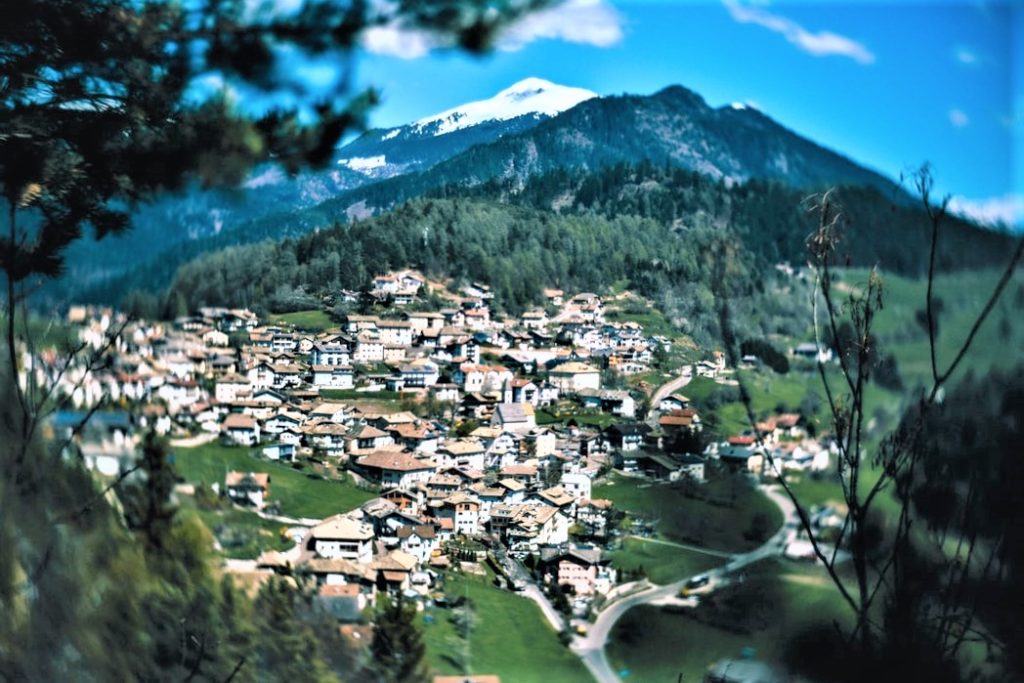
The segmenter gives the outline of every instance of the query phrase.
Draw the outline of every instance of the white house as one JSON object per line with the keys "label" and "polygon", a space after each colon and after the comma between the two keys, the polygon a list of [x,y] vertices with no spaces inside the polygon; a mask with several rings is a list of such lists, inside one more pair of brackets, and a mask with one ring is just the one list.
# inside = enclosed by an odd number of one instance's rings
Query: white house
{"label": "white house", "polygon": [[395,451],[380,451],[362,457],[357,460],[357,468],[370,480],[380,485],[383,489],[396,488],[407,491],[413,488],[415,484],[427,481],[437,468],[433,461],[416,458],[407,453]]}
{"label": "white house", "polygon": [[590,499],[592,488],[592,481],[589,476],[583,473],[577,473],[567,472],[562,474],[560,482],[563,489],[578,502],[582,500]]}
{"label": "white house", "polygon": [[270,476],[265,473],[242,472],[232,471],[226,474],[225,485],[228,497],[234,502],[241,505],[252,505],[258,508],[262,508],[269,493]]}
{"label": "white house", "polygon": [[331,365],[315,365],[311,366],[312,380],[313,385],[319,387],[338,389],[350,389],[354,387],[354,373],[350,367],[339,365]]}
{"label": "white house", "polygon": [[591,365],[579,362],[568,362],[557,366],[549,372],[549,381],[563,393],[576,393],[585,389],[599,390],[601,382],[599,370]]}
{"label": "white house", "polygon": [[240,414],[231,414],[226,416],[222,424],[222,434],[230,441],[238,445],[251,446],[259,444],[261,432],[259,422],[251,416]]}
{"label": "white house", "polygon": [[317,556],[328,559],[342,559],[367,564],[372,560],[373,551],[372,546],[374,535],[371,527],[345,516],[338,515],[329,518],[311,529],[305,544],[306,549],[314,552]]}

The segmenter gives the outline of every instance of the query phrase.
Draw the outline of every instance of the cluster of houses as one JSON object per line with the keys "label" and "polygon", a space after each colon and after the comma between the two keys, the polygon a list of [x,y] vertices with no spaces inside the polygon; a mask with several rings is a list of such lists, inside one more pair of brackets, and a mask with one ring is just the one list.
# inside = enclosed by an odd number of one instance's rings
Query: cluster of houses
{"label": "cluster of houses", "polygon": [[[593,470],[585,458],[569,464],[554,483],[544,481],[545,446],[524,461],[484,470],[484,444],[460,440],[440,447],[432,453],[398,448],[380,448],[354,458],[351,471],[378,485],[380,494],[356,509],[325,519],[308,530],[293,553],[265,552],[256,563],[267,572],[286,572],[303,580],[314,590],[324,607],[340,619],[357,620],[363,607],[374,602],[379,591],[426,597],[432,587],[432,570],[447,568],[460,557],[451,551],[470,538],[502,543],[508,554],[521,558],[533,554],[547,580],[570,586],[576,595],[589,598],[613,587],[616,574],[598,546],[570,544],[570,529],[574,524],[597,533],[605,533],[612,508],[610,501],[590,499]],[[226,481],[230,493],[233,486],[245,485],[246,503],[255,504],[270,495],[270,482],[260,476],[232,471]],[[266,484],[255,497],[251,494],[251,485]]]}
{"label": "cluster of houses", "polygon": [[[561,290],[546,290],[551,311],[558,301],[560,313],[549,317],[545,309],[529,311],[514,319],[492,320],[489,291],[482,285],[470,285],[450,308],[427,312],[402,310],[392,317],[349,314],[336,329],[316,334],[262,323],[255,314],[245,309],[204,308],[169,325],[139,321],[128,323],[113,310],[73,307],[68,316],[86,342],[99,349],[112,334],[113,361],[104,367],[76,368],[58,375],[59,358],[39,369],[50,373],[77,406],[87,408],[100,402],[123,402],[148,409],[158,431],[175,433],[214,432],[239,445],[278,444],[283,458],[295,447],[322,451],[329,456],[341,456],[349,442],[371,439],[356,432],[361,429],[374,433],[366,420],[324,412],[322,397],[346,391],[391,391],[417,395],[421,400],[448,406],[449,417],[472,419],[516,433],[535,427],[534,410],[571,398],[584,408],[631,420],[636,413],[635,399],[628,392],[603,389],[602,373],[629,374],[648,370],[655,348],[671,344],[668,339],[646,336],[638,323],[606,323],[601,298],[587,292],[564,300]],[[376,277],[373,290],[393,294],[421,289],[424,278],[410,271]]]}
{"label": "cluster of houses", "polygon": [[[452,561],[442,550],[452,541],[487,537],[515,558],[535,557],[545,579],[584,597],[607,592],[615,583],[615,572],[598,546],[571,544],[569,533],[601,543],[608,535],[612,503],[591,498],[592,481],[607,464],[654,477],[704,479],[704,457],[662,449],[666,442],[701,429],[700,415],[679,393],[662,399],[645,421],[637,421],[637,401],[630,392],[602,387],[607,372],[624,375],[648,371],[656,348],[668,348],[668,339],[648,336],[639,324],[605,321],[602,298],[588,293],[567,297],[560,290],[545,290],[549,308],[529,311],[514,319],[493,320],[486,286],[470,285],[450,308],[427,312],[404,309],[395,317],[348,314],[337,329],[310,334],[263,323],[249,310],[204,308],[169,325],[139,321],[128,323],[112,310],[73,308],[69,316],[85,342],[99,349],[113,334],[112,361],[102,367],[74,368],[57,379],[82,407],[104,400],[132,404],[135,420],[172,435],[215,434],[224,442],[252,449],[271,459],[289,461],[305,455],[332,462],[380,495],[362,506],[329,518],[311,527],[293,554],[267,553],[258,560],[262,570],[296,572],[315,587],[324,607],[341,618],[356,617],[380,590],[427,593],[431,569]],[[739,436],[714,450],[721,461],[756,472],[767,448],[792,468],[818,468],[821,457],[812,440],[801,440],[797,416],[781,415],[758,426],[758,438]],[[235,503],[261,508],[273,499],[270,475],[230,471],[223,487]],[[557,426],[538,424],[539,409],[569,402],[582,413],[604,413],[617,419],[604,431],[571,421]],[[95,453],[97,468],[115,474],[134,449],[115,421],[106,426],[105,451]],[[375,278],[373,288],[391,301],[410,303],[425,283],[416,273],[404,272]],[[362,392],[370,398],[386,390],[414,397],[429,415],[366,408]],[[723,356],[696,365],[696,374],[714,376],[724,369]],[[74,427],[73,414],[58,429]]]}

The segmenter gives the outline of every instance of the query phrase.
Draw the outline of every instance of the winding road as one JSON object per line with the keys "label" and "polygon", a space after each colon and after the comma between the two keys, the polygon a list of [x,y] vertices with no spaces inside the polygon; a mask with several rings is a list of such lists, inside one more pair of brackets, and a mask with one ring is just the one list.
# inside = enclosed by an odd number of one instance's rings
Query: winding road
{"label": "winding road", "polygon": [[[606,653],[606,646],[609,634],[617,621],[631,608],[677,595],[679,591],[691,577],[687,577],[671,584],[651,587],[623,598],[607,606],[599,615],[586,636],[575,640],[571,648],[581,659],[598,683],[617,683],[621,679],[609,662]],[[727,564],[705,573],[716,578],[722,578],[762,559],[779,554],[789,532],[786,522],[796,518],[796,509],[792,502],[778,486],[762,485],[761,489],[783,512],[784,522],[780,529],[765,543],[750,552],[730,555]]]}
{"label": "winding road", "polygon": [[656,411],[658,405],[663,399],[689,384],[693,377],[691,366],[685,366],[682,374],[675,378],[658,387],[652,395],[650,403],[652,412]]}

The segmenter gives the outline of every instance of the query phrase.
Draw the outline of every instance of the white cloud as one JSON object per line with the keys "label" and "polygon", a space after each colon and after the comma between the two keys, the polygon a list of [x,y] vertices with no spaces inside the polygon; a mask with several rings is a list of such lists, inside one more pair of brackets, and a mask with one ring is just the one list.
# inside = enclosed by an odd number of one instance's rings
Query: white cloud
{"label": "white cloud", "polygon": [[737,0],[722,0],[725,6],[734,20],[741,23],[751,23],[768,29],[785,37],[787,41],[813,56],[840,56],[847,57],[865,65],[875,63],[875,55],[864,45],[850,38],[828,31],[811,32],[795,21],[760,8],[742,4]]}
{"label": "white cloud", "polygon": [[426,55],[431,49],[438,47],[435,37],[424,31],[405,28],[395,21],[385,25],[372,27],[362,32],[362,46],[371,53],[393,56],[403,59],[417,59]]}
{"label": "white cloud", "polygon": [[[507,27],[497,38],[496,48],[507,51],[516,51],[539,39],[556,39],[574,43],[608,47],[622,41],[623,17],[604,0],[566,0],[559,4],[527,15]],[[408,59],[419,59],[435,48],[446,47],[435,36],[425,31],[406,27],[396,21],[367,29],[362,33],[362,45],[368,52]]]}
{"label": "white cloud", "polygon": [[539,39],[558,39],[572,43],[606,47],[619,43],[623,37],[623,17],[604,0],[566,0],[558,5],[529,14],[507,28],[498,38],[497,45],[500,50],[517,51],[527,44]]}
{"label": "white cloud", "polygon": [[967,114],[960,109],[954,108],[949,111],[948,115],[950,123],[957,128],[961,128],[965,127],[969,124],[970,120]]}
{"label": "white cloud", "polygon": [[949,207],[951,211],[984,225],[1019,227],[1024,223],[1024,195],[1009,194],[982,199],[969,199],[958,196],[954,197],[950,200]]}
{"label": "white cloud", "polygon": [[968,66],[975,66],[979,64],[980,60],[976,52],[969,48],[964,46],[956,46],[954,49],[954,57],[960,64]]}

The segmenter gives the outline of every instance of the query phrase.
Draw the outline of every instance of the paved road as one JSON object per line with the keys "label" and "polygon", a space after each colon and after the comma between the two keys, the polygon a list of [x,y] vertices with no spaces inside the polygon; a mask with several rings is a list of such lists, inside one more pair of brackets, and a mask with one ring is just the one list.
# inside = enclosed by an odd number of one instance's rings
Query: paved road
{"label": "paved road", "polygon": [[650,407],[650,419],[656,424],[657,418],[659,414],[658,407],[659,403],[666,397],[686,386],[693,378],[691,366],[686,366],[682,370],[683,374],[663,384],[657,388],[651,396]]}
{"label": "paved road", "polygon": [[671,546],[694,552],[722,558],[731,559],[734,555],[726,552],[717,551],[698,546],[674,542],[656,538],[652,538],[631,534],[626,538],[633,538],[645,542]]}
{"label": "paved road", "polygon": [[217,439],[220,434],[209,432],[205,432],[191,437],[180,439],[172,439],[169,443],[171,447],[190,448],[209,443]]}
{"label": "paved road", "polygon": [[[624,598],[606,607],[599,615],[586,637],[576,639],[572,646],[573,651],[578,655],[598,683],[616,683],[621,680],[607,659],[606,648],[608,637],[615,623],[631,608],[676,595],[691,576],[664,586],[655,586]],[[706,573],[714,577],[722,578],[764,558],[779,554],[789,532],[785,523],[795,518],[795,507],[779,486],[762,486],[761,490],[783,511],[784,523],[777,533],[759,547],[747,553],[731,555],[729,563]]]}
{"label": "paved road", "polygon": [[527,586],[520,594],[536,603],[547,620],[556,631],[561,631],[565,625],[562,615],[556,610],[543,592],[534,582],[532,578],[517,561],[508,556],[504,549],[499,546],[492,551],[494,559],[499,563],[510,578],[515,581],[521,581]]}

